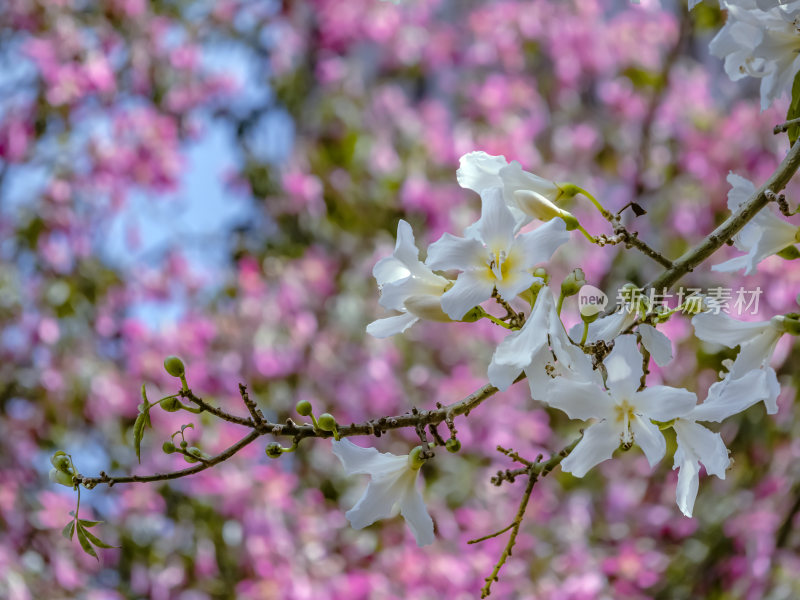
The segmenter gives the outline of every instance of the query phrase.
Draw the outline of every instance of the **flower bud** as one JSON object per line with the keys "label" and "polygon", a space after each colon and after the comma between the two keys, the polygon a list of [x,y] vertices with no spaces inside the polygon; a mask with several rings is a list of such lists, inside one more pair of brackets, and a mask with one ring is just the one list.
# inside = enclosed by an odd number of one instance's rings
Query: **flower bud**
{"label": "flower bud", "polygon": [[445,447],[447,451],[453,453],[457,453],[461,448],[461,443],[458,439],[450,438],[445,442]]}
{"label": "flower bud", "polygon": [[335,419],[330,413],[324,413],[318,417],[318,425],[320,430],[331,432],[336,429],[336,423]]}
{"label": "flower bud", "polygon": [[544,282],[544,284],[548,284],[550,278],[548,273],[545,268],[541,267],[537,267],[533,272],[534,277],[541,278]]}
{"label": "flower bud", "polygon": [[785,331],[790,334],[796,336],[800,335],[800,320],[794,318],[790,318],[786,317],[788,318],[784,318],[782,325]]}
{"label": "flower bud", "polygon": [[282,448],[280,444],[276,442],[272,442],[267,445],[265,449],[266,454],[269,458],[276,459],[280,457],[283,453]]}
{"label": "flower bud", "polygon": [[297,403],[295,408],[297,413],[302,416],[308,416],[312,414],[313,410],[311,403],[307,400],[302,400]]}
{"label": "flower bud", "polygon": [[49,477],[50,481],[72,488],[73,486],[73,476],[57,469],[54,468],[49,471]]}
{"label": "flower bud", "polygon": [[408,454],[408,461],[409,467],[413,470],[418,470],[424,464],[425,460],[422,456],[423,451],[423,447],[421,445],[416,447]]}
{"label": "flower bud", "polygon": [[174,444],[170,441],[165,441],[162,445],[162,449],[164,453],[169,454],[175,453],[176,452],[176,448]]}
{"label": "flower bud", "polygon": [[513,193],[514,199],[520,210],[526,214],[542,221],[549,221],[555,218],[561,218],[565,221],[567,230],[570,231],[578,228],[578,221],[572,214],[558,207],[552,202],[540,194],[531,190],[518,190]]}
{"label": "flower bud", "polygon": [[186,449],[188,445],[188,443],[184,440],[183,439],[180,443],[180,447],[183,449]]}
{"label": "flower bud", "polygon": [[576,268],[564,279],[561,285],[561,295],[567,297],[577,294],[580,290],[586,284],[584,272],[580,268]]}
{"label": "flower bud", "polygon": [[185,368],[183,362],[176,356],[172,355],[167,357],[164,361],[164,365],[166,372],[170,375],[174,377],[180,377],[185,375]]}
{"label": "flower bud", "polygon": [[69,458],[64,451],[56,451],[50,459],[52,466],[57,470],[64,473],[68,474],[72,474],[71,462]]}

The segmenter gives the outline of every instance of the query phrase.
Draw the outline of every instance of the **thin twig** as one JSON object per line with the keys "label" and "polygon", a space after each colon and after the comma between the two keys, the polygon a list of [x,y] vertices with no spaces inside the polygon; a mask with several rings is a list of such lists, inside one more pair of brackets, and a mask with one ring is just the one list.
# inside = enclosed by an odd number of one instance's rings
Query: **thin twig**
{"label": "thin twig", "polygon": [[558,453],[554,455],[545,463],[537,461],[525,470],[529,477],[527,485],[520,502],[516,516],[510,526],[494,534],[468,542],[475,543],[494,537],[511,529],[511,534],[502,554],[495,565],[490,575],[485,578],[486,583],[481,590],[481,599],[490,596],[492,583],[498,580],[498,574],[511,554],[522,523],[532,491],[539,478],[547,476],[564,458],[570,454],[584,436],[581,435]]}
{"label": "thin twig", "polygon": [[250,398],[246,386],[240,382],[239,387],[240,395],[243,401],[251,415],[251,417],[256,429],[262,429],[265,425],[265,419],[262,413],[257,407],[256,403]]}

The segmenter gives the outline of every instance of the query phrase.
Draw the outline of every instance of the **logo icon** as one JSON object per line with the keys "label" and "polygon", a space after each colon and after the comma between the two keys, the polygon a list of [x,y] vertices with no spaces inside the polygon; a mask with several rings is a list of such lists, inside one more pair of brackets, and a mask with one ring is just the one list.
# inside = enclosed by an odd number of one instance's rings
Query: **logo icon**
{"label": "logo icon", "polygon": [[582,315],[588,317],[594,316],[605,309],[608,303],[608,298],[604,292],[589,284],[582,286],[578,294],[579,309]]}

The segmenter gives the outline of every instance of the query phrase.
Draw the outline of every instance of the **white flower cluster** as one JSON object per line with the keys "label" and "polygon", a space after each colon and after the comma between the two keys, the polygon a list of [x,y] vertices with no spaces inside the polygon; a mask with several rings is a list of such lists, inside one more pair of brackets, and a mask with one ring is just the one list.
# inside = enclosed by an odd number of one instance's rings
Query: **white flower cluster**
{"label": "white flower cluster", "polygon": [[[795,334],[800,326],[795,315],[777,317],[765,322],[740,322],[724,314],[702,312],[691,319],[698,339],[741,349],[722,379],[711,387],[705,401],[699,404],[695,392],[662,385],[645,386],[644,363],[651,356],[660,367],[672,361],[672,341],[654,326],[673,315],[650,311],[650,322],[643,322],[648,306],[627,307],[594,320],[586,319],[568,334],[560,317],[560,308],[540,268],[578,225],[573,216],[555,204],[566,188],[522,170],[521,165],[477,151],[463,156],[457,178],[461,186],[478,192],[483,207],[478,221],[466,229],[464,238],[446,233],[428,248],[426,261],[421,263],[410,225],[400,220],[394,254],[377,262],[373,272],[381,291],[381,305],[400,313],[371,323],[367,331],[378,338],[400,333],[420,319],[470,321],[489,315],[479,304],[497,296],[508,304],[524,298],[531,311],[520,328],[513,327],[496,348],[488,368],[488,381],[500,390],[508,389],[524,371],[532,398],[575,419],[590,421],[580,442],[561,464],[562,469],[580,478],[619,449],[639,446],[652,467],[664,457],[667,446],[662,430],[673,428],[677,441],[673,468],[680,469],[676,497],[681,512],[691,517],[698,489],[700,463],[708,472],[723,479],[730,462],[722,437],[699,423],[719,422],[763,400],[770,414],[777,412],[778,379],[769,362],[778,340],[791,322]],[[421,546],[433,541],[433,526],[415,483],[421,462],[412,457],[383,454],[338,439],[333,448],[349,473],[368,473],[373,478],[363,497],[347,515],[354,527],[362,527],[389,515],[397,505]],[[754,220],[735,240],[748,256],[732,261],[751,270],[775,244],[761,241],[777,215]],[[731,207],[734,211],[744,195],[752,193],[752,184],[732,174]],[[521,229],[535,219],[542,223],[523,234]],[[630,301],[648,304],[642,297]]]}
{"label": "white flower cluster", "polygon": [[710,43],[710,50],[712,54],[724,60],[725,71],[734,82],[747,76],[760,79],[761,109],[765,109],[776,99],[792,88],[794,78],[800,69],[800,1],[784,2],[777,0],[721,0],[720,6],[728,11],[728,18],[725,25]]}

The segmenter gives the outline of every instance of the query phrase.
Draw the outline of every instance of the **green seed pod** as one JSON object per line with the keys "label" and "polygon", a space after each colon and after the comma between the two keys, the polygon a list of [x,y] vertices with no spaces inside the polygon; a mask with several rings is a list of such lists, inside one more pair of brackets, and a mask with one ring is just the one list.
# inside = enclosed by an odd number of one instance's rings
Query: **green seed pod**
{"label": "green seed pod", "polygon": [[195,463],[199,462],[198,459],[188,455],[183,455],[185,462],[190,463]]}
{"label": "green seed pod", "polygon": [[308,400],[300,400],[296,405],[296,411],[299,415],[304,416],[308,416],[313,413],[313,408],[311,404]]}
{"label": "green seed pod", "polygon": [[161,408],[167,412],[176,412],[182,409],[182,404],[177,397],[172,397],[174,398],[169,398],[161,402]]}
{"label": "green seed pod", "polygon": [[182,377],[185,373],[185,368],[183,363],[181,359],[176,356],[172,355],[167,357],[164,361],[164,365],[166,372],[170,375],[174,377]]}
{"label": "green seed pod", "polygon": [[335,419],[330,413],[324,413],[318,417],[318,425],[321,430],[331,432],[336,429],[336,423]]}
{"label": "green seed pod", "polygon": [[457,453],[461,448],[461,443],[458,439],[450,438],[445,442],[445,447],[447,451],[453,453]]}
{"label": "green seed pod", "polygon": [[423,447],[421,446],[417,446],[409,453],[408,460],[409,467],[413,470],[418,470],[425,463],[425,459],[421,457],[423,451]]}
{"label": "green seed pod", "polygon": [[72,475],[65,473],[54,468],[49,471],[49,477],[50,481],[72,488],[73,486],[73,479]]}
{"label": "green seed pod", "polygon": [[169,454],[175,453],[176,452],[176,448],[174,444],[170,441],[165,441],[162,445],[162,449],[164,453]]}
{"label": "green seed pod", "polygon": [[275,459],[280,457],[283,453],[282,448],[280,444],[276,442],[272,442],[267,445],[265,449],[266,455],[270,458]]}

